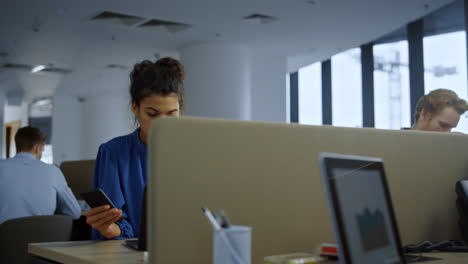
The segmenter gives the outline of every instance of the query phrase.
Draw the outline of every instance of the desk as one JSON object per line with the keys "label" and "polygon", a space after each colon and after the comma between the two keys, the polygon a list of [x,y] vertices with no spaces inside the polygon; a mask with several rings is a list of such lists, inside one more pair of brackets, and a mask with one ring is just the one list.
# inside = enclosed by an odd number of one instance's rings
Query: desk
{"label": "desk", "polygon": [[124,240],[96,241],[91,240],[89,241],[53,242],[54,243],[32,243],[28,245],[28,253],[31,255],[38,256],[44,259],[62,263],[123,263],[144,263],[145,256],[147,253],[130,249],[124,246]]}
{"label": "desk", "polygon": [[441,258],[442,260],[423,262],[421,263],[424,264],[457,264],[468,263],[468,253],[456,253],[443,252],[439,253],[424,253],[423,256],[427,256],[432,257]]}
{"label": "desk", "polygon": [[[120,240],[113,240],[109,241],[80,241],[66,242],[44,243],[33,243],[28,245],[28,252],[32,255],[38,256],[47,260],[63,263],[138,263],[144,263],[146,253],[130,249],[124,246],[124,241]],[[468,253],[427,253],[423,256],[437,257],[443,259],[437,261],[423,262],[423,264],[464,264],[468,263]]]}

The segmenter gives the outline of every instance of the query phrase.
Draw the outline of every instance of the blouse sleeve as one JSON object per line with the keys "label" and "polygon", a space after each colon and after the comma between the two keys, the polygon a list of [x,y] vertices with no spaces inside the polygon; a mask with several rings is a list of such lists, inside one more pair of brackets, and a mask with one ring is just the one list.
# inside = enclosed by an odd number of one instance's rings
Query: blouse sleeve
{"label": "blouse sleeve", "polygon": [[[135,237],[132,226],[127,218],[126,202],[122,190],[120,183],[120,176],[117,162],[112,153],[105,145],[101,145],[97,154],[94,176],[94,187],[102,189],[110,199],[117,209],[118,208],[122,210],[122,219],[116,223],[120,228],[121,232],[121,236],[112,239],[126,239]],[[106,240],[106,238],[98,231],[92,228],[92,239],[99,240]]]}

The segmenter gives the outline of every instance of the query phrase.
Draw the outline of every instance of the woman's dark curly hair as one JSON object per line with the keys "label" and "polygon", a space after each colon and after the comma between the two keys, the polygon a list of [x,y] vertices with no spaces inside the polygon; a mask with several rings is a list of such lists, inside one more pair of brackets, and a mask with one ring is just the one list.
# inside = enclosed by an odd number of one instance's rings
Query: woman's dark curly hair
{"label": "woman's dark curly hair", "polygon": [[130,75],[131,82],[130,87],[131,103],[139,106],[143,99],[154,94],[159,95],[166,96],[174,93],[178,95],[180,107],[182,110],[184,106],[184,84],[185,72],[184,67],[178,60],[167,57],[158,60],[154,63],[148,60],[145,60],[140,63],[134,65],[134,67]]}

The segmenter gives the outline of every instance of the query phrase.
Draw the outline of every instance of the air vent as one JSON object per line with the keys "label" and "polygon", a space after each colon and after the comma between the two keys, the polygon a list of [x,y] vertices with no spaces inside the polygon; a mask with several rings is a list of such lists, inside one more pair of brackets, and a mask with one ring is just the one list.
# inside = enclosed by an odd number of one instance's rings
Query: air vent
{"label": "air vent", "polygon": [[67,74],[73,72],[71,71],[73,70],[64,68],[50,67],[51,68],[48,67],[41,71],[42,72],[50,73]]}
{"label": "air vent", "polygon": [[145,28],[149,28],[162,29],[164,30],[172,33],[181,31],[190,28],[191,26],[187,24],[177,22],[160,20],[158,19],[152,19],[148,21],[138,26],[138,27]]}
{"label": "air vent", "polygon": [[32,66],[24,64],[19,64],[9,63],[5,63],[7,64],[0,65],[1,68],[16,69],[28,69],[28,70],[32,69]]}
{"label": "air vent", "polygon": [[244,17],[243,19],[244,21],[255,22],[263,24],[266,24],[271,22],[275,20],[277,20],[278,19],[272,16],[256,13],[253,14],[249,15]]}
{"label": "air vent", "polygon": [[106,65],[106,68],[111,69],[127,70],[129,67],[125,65],[117,64],[110,64]]}
{"label": "air vent", "polygon": [[91,20],[103,22],[111,24],[115,24],[127,26],[134,26],[146,20],[146,19],[141,17],[125,14],[112,12],[108,11],[105,11],[91,18]]}

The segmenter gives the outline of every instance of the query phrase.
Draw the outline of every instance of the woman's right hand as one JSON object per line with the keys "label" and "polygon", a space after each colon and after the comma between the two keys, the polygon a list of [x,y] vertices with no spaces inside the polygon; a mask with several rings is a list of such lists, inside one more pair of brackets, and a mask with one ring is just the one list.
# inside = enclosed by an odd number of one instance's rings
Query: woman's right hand
{"label": "woman's right hand", "polygon": [[83,213],[87,218],[86,223],[98,231],[105,237],[108,239],[112,239],[121,235],[121,231],[119,225],[115,224],[122,216],[122,211],[116,208],[111,209],[109,205],[105,205],[96,207]]}

